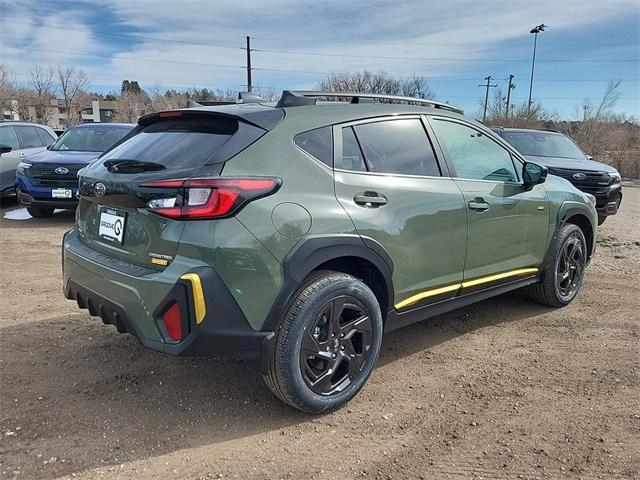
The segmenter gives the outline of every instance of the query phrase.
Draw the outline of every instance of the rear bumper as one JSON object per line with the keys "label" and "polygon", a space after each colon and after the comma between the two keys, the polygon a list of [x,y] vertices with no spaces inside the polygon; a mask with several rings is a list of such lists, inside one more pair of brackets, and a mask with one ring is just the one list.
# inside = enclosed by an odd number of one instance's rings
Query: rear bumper
{"label": "rear bumper", "polygon": [[[172,355],[211,355],[253,361],[262,369],[263,359],[268,358],[274,336],[273,332],[252,330],[240,308],[218,275],[212,268],[205,266],[186,268],[177,259],[162,272],[140,267],[115,264],[110,267],[105,265],[108,257],[82,244],[75,229],[65,235],[63,243],[64,294],[69,299],[76,300],[80,308],[88,309],[91,315],[100,317],[105,324],[113,324],[120,333],[129,333],[135,336],[143,346]],[[184,337],[180,342],[174,342],[164,332],[161,315],[172,302],[178,302],[182,311]],[[198,275],[204,294],[205,315],[200,322],[196,321],[196,300],[193,283],[182,278],[187,272]]]}

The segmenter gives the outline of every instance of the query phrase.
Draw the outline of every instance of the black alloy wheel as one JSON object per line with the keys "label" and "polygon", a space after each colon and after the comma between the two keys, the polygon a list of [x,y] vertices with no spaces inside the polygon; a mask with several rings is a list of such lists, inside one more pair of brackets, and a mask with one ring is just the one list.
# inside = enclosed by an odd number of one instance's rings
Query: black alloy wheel
{"label": "black alloy wheel", "polygon": [[361,375],[372,344],[372,324],[371,319],[365,308],[356,298],[342,295],[325,304],[321,309],[315,321],[303,336],[300,352],[300,366],[304,381],[313,392],[322,395],[331,395],[342,391]]}

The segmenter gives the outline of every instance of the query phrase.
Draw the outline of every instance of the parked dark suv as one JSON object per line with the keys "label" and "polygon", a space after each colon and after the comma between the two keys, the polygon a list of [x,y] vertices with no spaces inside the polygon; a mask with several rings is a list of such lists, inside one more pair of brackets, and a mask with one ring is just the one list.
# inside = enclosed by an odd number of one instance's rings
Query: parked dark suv
{"label": "parked dark suv", "polygon": [[[79,173],[80,197],[76,226],[63,239],[63,279],[65,296],[119,330],[135,335],[144,346],[170,354],[212,354],[249,360],[260,369],[269,388],[282,400],[305,412],[321,413],[340,407],[361,389],[375,366],[384,332],[524,286],[536,301],[556,307],[567,305],[576,296],[595,245],[595,199],[557,176],[546,177],[546,168],[523,159],[517,151],[484,126],[463,116],[456,108],[430,100],[354,93],[286,92],[275,106],[256,103],[166,111],[144,116],[130,136]],[[316,103],[318,98],[352,98],[351,102]]]}
{"label": "parked dark suv", "polygon": [[78,171],[115,143],[128,134],[134,126],[133,124],[107,123],[82,123],[69,128],[50,146],[46,150],[23,158],[17,167],[15,182],[19,203],[26,207],[31,216],[40,218],[53,216],[54,209],[71,209],[77,206]]}
{"label": "parked dark suv", "polygon": [[497,127],[492,129],[513,146],[528,159],[548,168],[550,174],[557,175],[570,181],[575,187],[596,197],[596,208],[598,212],[598,224],[601,225],[609,215],[615,215],[622,201],[622,193],[621,176],[615,168],[600,162],[595,161],[583,152],[571,138],[556,131],[546,130],[506,128]]}

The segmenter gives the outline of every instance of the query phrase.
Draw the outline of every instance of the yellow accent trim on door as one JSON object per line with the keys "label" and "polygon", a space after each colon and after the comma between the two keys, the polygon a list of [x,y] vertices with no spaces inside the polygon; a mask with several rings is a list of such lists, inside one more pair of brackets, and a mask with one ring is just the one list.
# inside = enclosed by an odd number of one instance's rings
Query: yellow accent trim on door
{"label": "yellow accent trim on door", "polygon": [[413,304],[425,298],[457,290],[461,288],[463,284],[455,284],[431,290],[428,290],[412,296],[396,304],[395,307],[397,309],[401,309],[408,306]]}
{"label": "yellow accent trim on door", "polygon": [[536,273],[538,272],[538,268],[524,268],[505,272],[472,280],[463,282],[461,287],[466,288],[478,285],[511,277],[520,275]]}
{"label": "yellow accent trim on door", "polygon": [[202,287],[201,280],[198,274],[194,273],[189,273],[181,276],[180,278],[191,282],[193,295],[194,307],[196,318],[196,323],[199,324],[203,321],[206,315],[206,306]]}
{"label": "yellow accent trim on door", "polygon": [[407,307],[416,303],[423,299],[457,290],[495,281],[515,276],[538,273],[539,269],[534,267],[514,270],[475,279],[434,289],[421,292],[406,299],[394,305],[395,309],[401,309]]}

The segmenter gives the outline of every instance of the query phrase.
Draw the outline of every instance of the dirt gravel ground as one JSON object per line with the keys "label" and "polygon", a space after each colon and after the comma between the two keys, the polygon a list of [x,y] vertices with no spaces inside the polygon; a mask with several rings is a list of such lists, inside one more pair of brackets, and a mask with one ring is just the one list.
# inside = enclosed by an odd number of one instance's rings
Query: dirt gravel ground
{"label": "dirt gravel ground", "polygon": [[[284,406],[264,388],[260,376],[239,362],[200,358],[173,358],[143,348],[130,336],[120,335],[62,297],[60,280],[60,238],[73,222],[73,214],[61,213],[49,220],[0,220],[0,478],[37,479],[67,478],[104,479],[317,478],[435,479],[640,478],[640,198],[640,188],[626,184],[622,211],[601,226],[597,252],[577,300],[559,311],[537,305],[518,294],[510,294],[393,332],[385,338],[380,362],[364,390],[344,409],[322,417],[305,416]],[[0,217],[17,209],[7,202],[0,210]]]}

